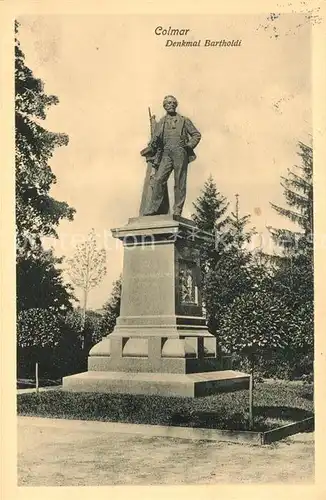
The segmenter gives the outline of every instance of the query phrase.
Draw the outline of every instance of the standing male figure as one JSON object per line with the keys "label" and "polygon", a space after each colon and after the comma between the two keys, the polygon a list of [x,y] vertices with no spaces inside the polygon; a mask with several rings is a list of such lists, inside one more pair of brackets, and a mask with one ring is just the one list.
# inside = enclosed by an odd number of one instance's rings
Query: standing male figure
{"label": "standing male figure", "polygon": [[163,106],[166,111],[166,115],[158,122],[151,140],[148,147],[140,153],[144,156],[155,156],[156,160],[156,172],[153,179],[151,199],[144,215],[154,215],[158,213],[162,203],[167,181],[173,169],[174,171],[174,200],[173,215],[181,215],[186,196],[186,187],[188,164],[196,158],[194,150],[201,138],[201,134],[189,119],[177,113],[176,110],[178,104],[177,99],[173,96],[166,96],[163,102]]}

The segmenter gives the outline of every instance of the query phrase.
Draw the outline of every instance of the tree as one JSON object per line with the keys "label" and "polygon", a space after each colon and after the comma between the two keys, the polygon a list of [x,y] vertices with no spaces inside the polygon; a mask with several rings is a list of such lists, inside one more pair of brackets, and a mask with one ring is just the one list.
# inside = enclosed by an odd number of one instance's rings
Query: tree
{"label": "tree", "polygon": [[83,328],[85,323],[87,304],[89,293],[93,288],[100,284],[106,273],[106,253],[104,249],[97,250],[96,236],[93,228],[89,233],[87,239],[82,243],[77,246],[73,257],[67,261],[69,267],[68,272],[74,285],[82,290],[83,294],[82,310],[82,314]]}
{"label": "tree", "polygon": [[249,215],[240,216],[239,198],[239,194],[235,194],[235,210],[227,217],[224,231],[227,235],[226,242],[228,242],[230,246],[236,249],[240,254],[245,255],[244,244],[250,243],[252,235],[256,234],[255,227],[249,230],[245,229],[250,222],[251,216]]}
{"label": "tree", "polygon": [[87,345],[84,346],[85,351],[89,350],[92,346],[100,340],[102,336],[102,331],[101,327],[102,323],[102,315],[94,311],[90,310],[86,311],[85,321],[83,315],[82,309],[78,307],[72,311],[68,312],[65,316],[65,324],[69,327],[71,332],[74,332],[75,336],[81,348],[85,340],[87,340]]}
{"label": "tree", "polygon": [[239,196],[236,194],[235,210],[226,216],[226,211],[229,206],[225,198],[218,193],[214,182],[211,177],[204,186],[203,194],[195,205],[197,212],[193,217],[199,227],[205,230],[215,231],[215,237],[212,243],[204,244],[201,252],[204,261],[202,267],[202,283],[204,302],[206,310],[208,327],[211,333],[216,334],[219,322],[224,309],[232,300],[250,287],[250,274],[248,268],[251,256],[249,251],[245,249],[245,244],[250,242],[254,229],[247,230],[246,226],[250,223],[250,215],[241,216],[239,206]]}
{"label": "tree", "polygon": [[101,330],[107,335],[112,332],[115,326],[117,317],[120,315],[121,295],[122,285],[122,276],[120,276],[117,280],[113,282],[113,286],[110,298],[103,306],[104,313],[102,319]]}
{"label": "tree", "polygon": [[247,216],[240,217],[239,208],[239,199],[237,195],[235,212],[231,212],[220,236],[216,243],[219,250],[219,258],[214,268],[208,270],[204,281],[205,295],[207,298],[207,309],[210,310],[210,326],[216,331],[224,310],[235,298],[244,293],[251,287],[251,276],[249,270],[249,266],[251,255],[244,247],[245,243],[249,242],[253,231],[254,230],[246,231],[246,226],[251,218]]}
{"label": "tree", "polygon": [[288,178],[281,177],[285,197],[290,208],[283,208],[272,203],[271,206],[281,215],[297,225],[299,230],[269,228],[272,237],[282,251],[281,255],[277,258],[278,268],[277,278],[279,283],[279,289],[289,296],[291,304],[296,305],[309,300],[313,301],[313,181],[313,155],[312,148],[299,142],[299,155],[302,161],[300,167],[296,167],[298,172],[288,171]]}
{"label": "tree", "polygon": [[[250,372],[253,381],[255,370],[259,360],[275,350],[285,346],[285,340],[288,336],[288,331],[291,318],[291,312],[284,307],[284,303],[280,300],[267,293],[262,293],[262,289],[237,296],[224,312],[221,321],[219,329],[221,345],[229,352],[244,356],[248,359]],[[251,404],[250,427],[252,427],[252,399]]]}
{"label": "tree", "polygon": [[219,230],[223,225],[224,223],[222,218],[225,214],[229,205],[226,198],[217,190],[217,186],[211,174],[205,183],[201,193],[202,193],[193,204],[196,211],[192,216],[193,221],[195,222],[197,227],[203,231],[205,231],[215,235],[215,229]]}
{"label": "tree", "polygon": [[212,175],[210,175],[203,187],[201,194],[193,204],[195,211],[192,215],[193,220],[199,229],[212,235],[212,239],[202,243],[201,250],[201,257],[200,262],[202,277],[202,285],[203,302],[206,312],[207,321],[209,329],[213,334],[216,330],[214,310],[213,302],[210,295],[212,287],[215,289],[213,284],[210,288],[210,281],[207,276],[215,268],[220,257],[216,244],[216,237],[221,231],[227,222],[226,218],[226,214],[229,204],[226,198],[218,190]]}
{"label": "tree", "polygon": [[292,374],[297,374],[303,354],[311,360],[306,364],[312,367],[313,353],[314,278],[313,241],[313,152],[311,147],[299,142],[299,155],[301,159],[301,166],[296,166],[295,171],[289,169],[287,178],[282,177],[282,184],[288,208],[270,204],[278,214],[297,225],[298,230],[269,228],[272,237],[281,250],[281,254],[276,258],[277,266],[274,276],[274,295],[281,298],[283,302],[292,312],[292,334],[289,338],[287,347],[285,351],[286,361]]}
{"label": "tree", "polygon": [[57,180],[50,167],[49,162],[56,147],[68,144],[68,137],[64,134],[50,132],[40,125],[40,121],[46,119],[47,111],[50,106],[58,104],[58,97],[51,95],[45,95],[43,82],[35,77],[32,72],[25,64],[25,58],[17,38],[19,24],[15,22],[15,122],[16,126],[15,135],[16,197],[16,243],[17,289],[17,312],[30,308],[66,309],[70,307],[71,291],[63,282],[61,272],[56,266],[61,263],[60,259],[55,258],[52,251],[44,251],[42,244],[42,238],[46,236],[57,237],[56,228],[61,219],[72,220],[74,211],[66,202],[60,202],[50,196],[50,189]]}
{"label": "tree", "polygon": [[215,242],[216,234],[220,233],[227,222],[225,215],[227,211],[229,204],[227,200],[217,189],[217,186],[211,174],[205,183],[200,195],[193,204],[195,211],[191,218],[195,222],[197,227],[201,230],[211,234],[212,238],[211,242],[203,243],[201,250],[202,271],[204,272],[215,266],[218,255]]}
{"label": "tree", "polygon": [[[52,379],[57,379],[68,374],[87,370],[87,355],[82,346],[83,339],[80,331],[81,319],[81,312],[74,310],[61,314],[48,309],[38,308],[31,308],[19,312],[17,320],[17,374],[19,378],[34,377],[35,373],[35,363],[39,362],[40,374],[41,378],[48,377]],[[100,338],[100,315],[88,311],[85,329],[89,335],[90,343],[86,349],[90,349]]]}
{"label": "tree", "polygon": [[269,227],[270,232],[275,242],[285,251],[286,255],[296,256],[298,253],[302,253],[311,258],[313,247],[313,152],[311,147],[299,142],[299,150],[298,154],[301,158],[301,165],[295,167],[296,172],[288,168],[288,177],[281,177],[282,181],[281,184],[284,189],[284,195],[289,207],[285,208],[271,203],[272,208],[280,215],[288,219],[299,226],[299,231],[284,229],[277,229]]}
{"label": "tree", "polygon": [[[49,166],[49,162],[56,147],[68,144],[68,135],[50,132],[40,125],[40,120],[45,120],[48,108],[53,105],[57,105],[59,101],[56,96],[45,94],[43,82],[39,79],[35,78],[32,72],[25,64],[25,58],[17,38],[15,42],[15,115],[16,133],[15,140],[16,162],[16,205],[17,249],[18,255],[29,257],[35,248],[40,247],[42,236],[53,236],[57,238],[56,227],[62,219],[73,219],[74,210],[65,202],[61,202],[51,197],[49,193],[52,186],[56,181],[56,177]],[[16,21],[15,28],[17,34],[19,25]]]}
{"label": "tree", "polygon": [[32,308],[20,311],[17,316],[17,374],[18,378],[34,377],[35,373],[35,362],[41,363],[41,377],[43,378],[45,374],[53,373],[53,354],[60,343],[62,336],[62,326],[63,324],[62,317],[55,312],[41,308]]}
{"label": "tree", "polygon": [[47,309],[52,312],[63,313],[72,309],[71,300],[75,299],[70,286],[64,283],[62,273],[62,271],[55,266],[62,264],[64,258],[58,258],[54,256],[52,250],[45,251],[40,248],[34,251],[33,258],[28,259],[18,256],[17,261],[16,285],[17,291],[17,308],[18,312],[30,309]]}

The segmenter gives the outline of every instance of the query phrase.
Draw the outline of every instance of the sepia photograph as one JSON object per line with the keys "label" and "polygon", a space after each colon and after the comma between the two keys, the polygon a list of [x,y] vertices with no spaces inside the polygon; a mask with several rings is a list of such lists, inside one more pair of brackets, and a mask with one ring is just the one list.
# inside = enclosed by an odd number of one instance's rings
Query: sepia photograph
{"label": "sepia photograph", "polygon": [[303,1],[301,9],[291,11],[227,14],[143,14],[23,13],[13,18],[15,142],[15,246],[16,332],[17,486],[22,487],[193,485],[313,485],[315,481],[315,290],[314,254],[316,242],[314,203],[313,30],[321,22],[320,9],[310,10]]}

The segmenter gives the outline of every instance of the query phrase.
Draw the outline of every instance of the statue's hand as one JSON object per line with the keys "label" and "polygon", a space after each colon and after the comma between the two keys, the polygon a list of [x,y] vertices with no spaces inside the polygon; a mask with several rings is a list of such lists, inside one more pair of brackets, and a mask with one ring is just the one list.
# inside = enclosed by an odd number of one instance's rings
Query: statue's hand
{"label": "statue's hand", "polygon": [[146,157],[151,156],[155,153],[154,152],[150,145],[149,145],[140,152],[141,156],[145,156]]}

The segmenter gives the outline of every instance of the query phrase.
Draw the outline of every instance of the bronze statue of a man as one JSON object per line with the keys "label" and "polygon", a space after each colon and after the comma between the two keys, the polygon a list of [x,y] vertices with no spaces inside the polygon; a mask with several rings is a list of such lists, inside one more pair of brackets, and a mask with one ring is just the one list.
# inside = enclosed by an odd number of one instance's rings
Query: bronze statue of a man
{"label": "bronze statue of a man", "polygon": [[181,215],[186,196],[186,185],[188,164],[196,158],[194,149],[198,144],[201,138],[201,134],[189,119],[177,113],[176,110],[178,103],[176,97],[168,95],[164,99],[163,106],[166,111],[166,115],[155,125],[150,144],[140,153],[148,159],[150,158],[153,166],[156,170],[151,183],[151,194],[145,209],[143,215],[151,215],[162,214],[162,204],[166,195],[167,181],[173,169],[174,171],[174,200],[173,215]]}

